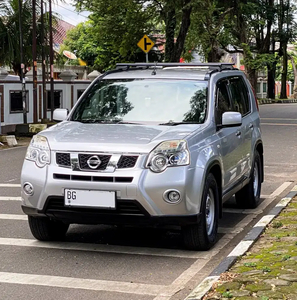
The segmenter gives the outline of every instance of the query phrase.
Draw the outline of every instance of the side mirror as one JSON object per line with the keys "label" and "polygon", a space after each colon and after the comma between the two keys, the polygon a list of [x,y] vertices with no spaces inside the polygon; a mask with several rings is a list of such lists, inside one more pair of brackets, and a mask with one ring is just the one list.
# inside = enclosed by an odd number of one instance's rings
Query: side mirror
{"label": "side mirror", "polygon": [[222,116],[222,127],[233,127],[240,126],[242,123],[242,117],[241,113],[237,112],[224,112]]}
{"label": "side mirror", "polygon": [[55,109],[53,113],[53,117],[54,121],[55,121],[59,122],[64,120],[66,119],[68,114],[68,110],[67,109],[57,108],[59,109]]}

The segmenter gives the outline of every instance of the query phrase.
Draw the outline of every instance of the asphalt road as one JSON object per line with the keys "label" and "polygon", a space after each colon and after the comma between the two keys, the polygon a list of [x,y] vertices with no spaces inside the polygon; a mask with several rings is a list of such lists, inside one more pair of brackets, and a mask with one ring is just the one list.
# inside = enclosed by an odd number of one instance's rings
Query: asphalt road
{"label": "asphalt road", "polygon": [[67,235],[66,241],[62,243],[42,243],[34,240],[29,230],[26,218],[20,208],[19,180],[21,167],[26,148],[18,148],[0,151],[0,300],[60,299],[109,300],[121,299],[126,300],[170,300],[184,299],[191,291],[228,254],[257,220],[292,187],[297,175],[296,146],[297,104],[275,104],[260,106],[265,156],[265,182],[262,189],[262,202],[256,210],[240,210],[236,208],[232,199],[225,205],[223,218],[220,223],[220,239],[215,247],[207,252],[185,251],[182,246],[180,232],[175,230],[119,228],[108,226],[84,226],[72,225]]}

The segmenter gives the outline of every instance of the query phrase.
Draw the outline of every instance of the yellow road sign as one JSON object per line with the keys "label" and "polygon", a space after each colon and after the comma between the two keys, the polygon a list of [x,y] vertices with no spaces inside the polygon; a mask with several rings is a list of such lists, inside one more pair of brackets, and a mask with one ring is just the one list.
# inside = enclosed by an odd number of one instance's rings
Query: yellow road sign
{"label": "yellow road sign", "polygon": [[142,39],[139,41],[137,45],[146,53],[148,53],[154,45],[154,42],[146,35],[144,35]]}

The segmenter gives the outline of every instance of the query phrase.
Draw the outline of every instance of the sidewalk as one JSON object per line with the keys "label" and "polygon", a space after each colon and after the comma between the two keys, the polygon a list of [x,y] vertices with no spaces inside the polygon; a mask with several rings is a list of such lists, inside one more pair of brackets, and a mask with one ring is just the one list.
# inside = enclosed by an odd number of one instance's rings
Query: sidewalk
{"label": "sidewalk", "polygon": [[[212,300],[219,299],[234,299],[249,300],[258,299],[263,300],[278,299],[297,300],[297,195],[297,185],[285,198],[283,198],[279,203],[269,214],[263,217],[243,240],[221,264],[217,269],[225,265],[225,269],[223,273],[215,275],[216,271],[194,290],[187,300],[194,299]],[[233,257],[237,251],[236,263],[230,268],[233,262],[229,260],[228,266],[228,258]],[[248,245],[249,238],[253,236],[254,240]],[[253,245],[246,253],[246,251],[253,243]]]}
{"label": "sidewalk", "polygon": [[6,144],[8,143],[0,143],[0,151],[5,149],[9,149],[16,148],[22,146],[26,146],[26,148],[29,144],[32,138],[30,137],[16,137],[17,143],[17,145],[13,147],[10,147]]}

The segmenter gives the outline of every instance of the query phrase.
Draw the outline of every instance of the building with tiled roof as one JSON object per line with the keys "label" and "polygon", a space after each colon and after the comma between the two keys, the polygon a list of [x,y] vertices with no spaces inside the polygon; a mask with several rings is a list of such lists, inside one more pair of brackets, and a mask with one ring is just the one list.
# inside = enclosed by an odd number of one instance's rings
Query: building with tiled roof
{"label": "building with tiled roof", "polygon": [[53,25],[55,29],[53,33],[53,41],[54,47],[55,49],[59,49],[60,45],[64,43],[63,42],[67,35],[67,31],[68,31],[74,28],[75,26],[67,22],[60,19],[57,19],[57,23]]}

